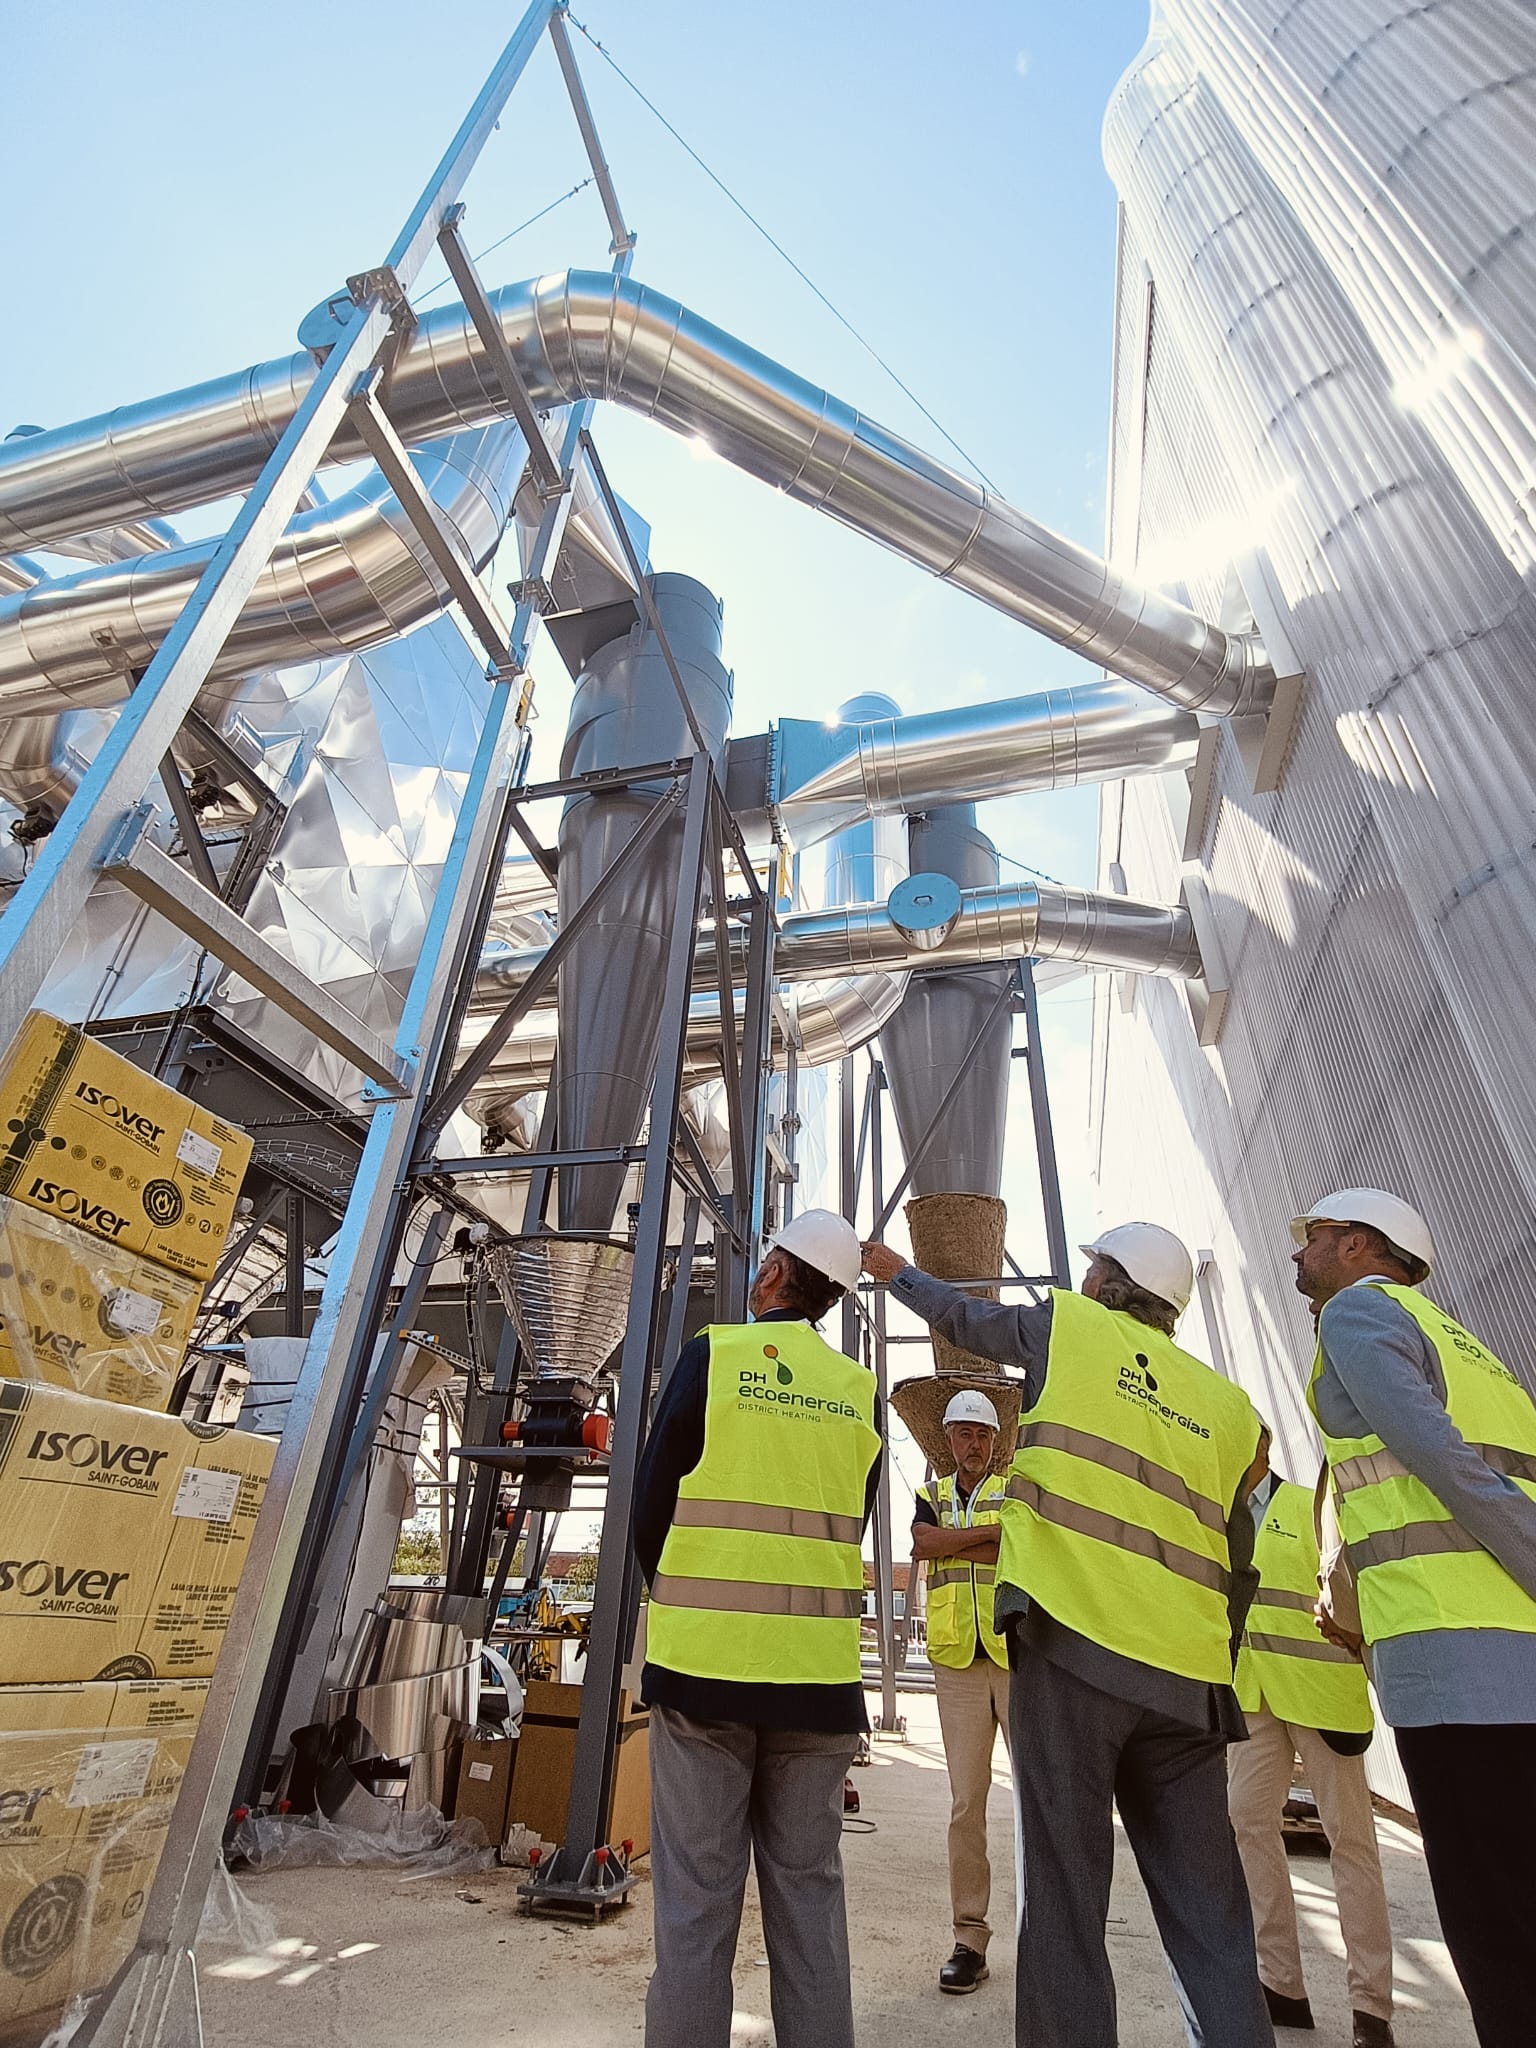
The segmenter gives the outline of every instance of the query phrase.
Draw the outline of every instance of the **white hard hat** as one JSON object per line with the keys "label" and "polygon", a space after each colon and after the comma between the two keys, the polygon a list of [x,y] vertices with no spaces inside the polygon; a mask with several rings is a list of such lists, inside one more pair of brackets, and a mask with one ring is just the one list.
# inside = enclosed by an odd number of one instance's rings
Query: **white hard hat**
{"label": "white hard hat", "polygon": [[976,1423],[984,1425],[996,1431],[1000,1427],[997,1411],[989,1398],[978,1390],[963,1390],[955,1394],[949,1402],[943,1416],[943,1425],[946,1427],[953,1423]]}
{"label": "white hard hat", "polygon": [[1194,1286],[1194,1267],[1187,1249],[1175,1235],[1159,1225],[1133,1221],[1104,1231],[1091,1243],[1078,1247],[1085,1255],[1112,1258],[1137,1286],[1173,1306],[1180,1314],[1188,1305]]}
{"label": "white hard hat", "polygon": [[849,1293],[856,1287],[861,1269],[861,1245],[856,1231],[846,1219],[829,1210],[813,1208],[799,1213],[770,1240],[767,1250],[783,1248]]}
{"label": "white hard hat", "polygon": [[1291,1222],[1291,1235],[1298,1246],[1305,1245],[1309,1225],[1318,1221],[1365,1225],[1380,1232],[1398,1250],[1406,1256],[1405,1262],[1422,1268],[1419,1278],[1427,1277],[1434,1260],[1434,1247],[1428,1224],[1418,1212],[1400,1198],[1381,1190],[1357,1188],[1337,1191]]}

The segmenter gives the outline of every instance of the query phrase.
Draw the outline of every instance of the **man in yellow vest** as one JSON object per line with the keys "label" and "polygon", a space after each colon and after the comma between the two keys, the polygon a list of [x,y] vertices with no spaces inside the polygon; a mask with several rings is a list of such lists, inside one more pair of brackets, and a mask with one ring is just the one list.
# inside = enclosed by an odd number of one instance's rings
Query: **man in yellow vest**
{"label": "man in yellow vest", "polygon": [[1105,1945],[1114,1848],[1112,1810],[1117,1803],[1176,1982],[1192,2040],[1203,2048],[1273,2048],[1273,2032],[1257,1974],[1250,1906],[1227,1810],[1225,1745],[1246,1735],[1232,1685],[1235,1645],[1253,1589],[1250,1496],[1265,1470],[1259,1418],[1244,1393],[1173,1343],[1172,1332],[1193,1288],[1193,1266],[1180,1240],[1157,1225],[1134,1222],[1106,1232],[1083,1249],[1091,1261],[1080,1295],[1052,1290],[1045,1304],[1021,1307],[978,1300],[911,1267],[882,1245],[865,1245],[864,1268],[925,1322],[967,1351],[1024,1369],[1023,1410],[1001,1527],[995,1622],[1009,1643],[1010,1729],[1019,1829],[1020,1883],[1016,2023],[1018,2048],[1112,2048],[1117,2038],[1114,1982]]}
{"label": "man in yellow vest", "polygon": [[1235,1677],[1238,1700],[1245,1714],[1249,1740],[1228,1750],[1230,1812],[1253,1906],[1260,1977],[1274,2023],[1309,2030],[1315,2025],[1306,1991],[1283,1830],[1283,1816],[1298,1751],[1327,1836],[1351,1999],[1353,2048],[1392,2048],[1392,1940],[1372,1803],[1363,1763],[1374,1721],[1363,1664],[1347,1649],[1319,1638],[1314,1621],[1320,1563],[1312,1491],[1270,1473],[1252,1495],[1259,1587],[1250,1610]]}
{"label": "man in yellow vest", "polygon": [[751,1324],[709,1327],[683,1350],[667,1382],[636,1480],[635,1546],[650,1589],[643,1695],[650,1707],[655,1968],[646,2001],[646,2048],[728,2048],[732,2038],[732,1968],[749,1862],[755,1863],[778,2048],[854,2048],[841,1849],[844,1779],[867,1725],[861,1674],[862,1540],[878,1474],[882,1427],[871,1374],[826,1344],[813,1326],[859,1279],[859,1242],[850,1224],[828,1211],[807,1210],[778,1232],[751,1286]]}
{"label": "man in yellow vest", "polygon": [[948,1857],[955,1949],[939,1970],[941,1991],[954,1994],[972,1993],[988,1975],[990,1872],[987,1841],[987,1806],[997,1731],[1008,1741],[1006,1646],[993,1628],[994,1586],[1005,1478],[992,1470],[999,1424],[996,1408],[984,1392],[968,1388],[953,1394],[943,1416],[944,1434],[957,1470],[919,1491],[912,1531],[913,1558],[927,1568],[927,1651],[933,1667],[941,1731],[951,1791]]}
{"label": "man in yellow vest", "polygon": [[[1514,1374],[1420,1291],[1435,1258],[1429,1227],[1408,1203],[1380,1189],[1347,1189],[1331,1195],[1294,1221],[1296,1285],[1317,1312],[1318,1346],[1307,1397],[1321,1431],[1374,1682],[1412,1792],[1441,1924],[1483,2048],[1527,2048],[1536,2030],[1530,1986],[1531,1845],[1536,1839],[1536,1403]],[[1347,1632],[1327,1621],[1324,1632],[1347,1641]]]}

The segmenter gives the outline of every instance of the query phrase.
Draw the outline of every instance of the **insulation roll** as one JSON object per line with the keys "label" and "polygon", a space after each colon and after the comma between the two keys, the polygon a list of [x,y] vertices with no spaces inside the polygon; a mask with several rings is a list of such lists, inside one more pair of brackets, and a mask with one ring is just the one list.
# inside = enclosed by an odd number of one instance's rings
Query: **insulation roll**
{"label": "insulation roll", "polygon": [[[1002,1199],[980,1194],[938,1193],[913,1198],[905,1207],[916,1266],[938,1278],[960,1280],[1001,1274],[1003,1269],[1007,1211]],[[936,1369],[940,1375],[963,1374],[973,1378],[1002,1377],[1002,1366],[973,1356],[935,1333],[932,1342]],[[969,1290],[982,1297],[997,1300],[999,1291],[994,1287]]]}

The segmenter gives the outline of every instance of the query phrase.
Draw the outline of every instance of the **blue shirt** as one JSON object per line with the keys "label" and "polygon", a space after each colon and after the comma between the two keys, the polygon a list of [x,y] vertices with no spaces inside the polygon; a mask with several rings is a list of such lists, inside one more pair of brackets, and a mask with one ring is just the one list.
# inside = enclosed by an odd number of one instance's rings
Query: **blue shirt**
{"label": "blue shirt", "polygon": [[[1436,1350],[1414,1319],[1379,1288],[1360,1281],[1325,1304],[1318,1325],[1323,1364],[1314,1392],[1317,1416],[1327,1435],[1350,1439],[1374,1434],[1476,1539],[1495,1556],[1526,1593],[1536,1600],[1536,1502],[1467,1445],[1447,1413],[1445,1381]],[[1384,1639],[1371,1646],[1372,1674],[1384,1716],[1393,1727],[1536,1722],[1536,1634],[1490,1629],[1426,1631]]]}

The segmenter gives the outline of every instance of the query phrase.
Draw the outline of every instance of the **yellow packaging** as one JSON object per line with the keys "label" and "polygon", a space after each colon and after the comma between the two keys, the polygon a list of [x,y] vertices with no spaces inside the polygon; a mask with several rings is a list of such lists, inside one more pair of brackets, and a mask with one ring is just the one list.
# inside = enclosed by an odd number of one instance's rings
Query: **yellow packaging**
{"label": "yellow packaging", "polygon": [[142,1408],[166,1408],[204,1292],[202,1283],[170,1272],[120,1248],[57,1223],[44,1212],[0,1198],[0,1377],[43,1381],[98,1398]]}
{"label": "yellow packaging", "polygon": [[124,1962],[133,1945],[208,1689],[207,1679],[0,1687],[0,2033],[101,1988]]}
{"label": "yellow packaging", "polygon": [[7,1682],[206,1676],[214,1669],[276,1449],[275,1443],[243,1431],[201,1425],[96,1400],[46,1385],[0,1380],[0,1671]]}
{"label": "yellow packaging", "polygon": [[177,1094],[101,1044],[45,1013],[33,1011],[0,1067],[0,1195],[26,1203],[59,1221],[191,1278],[205,1280],[213,1274],[253,1146],[248,1136]]}

